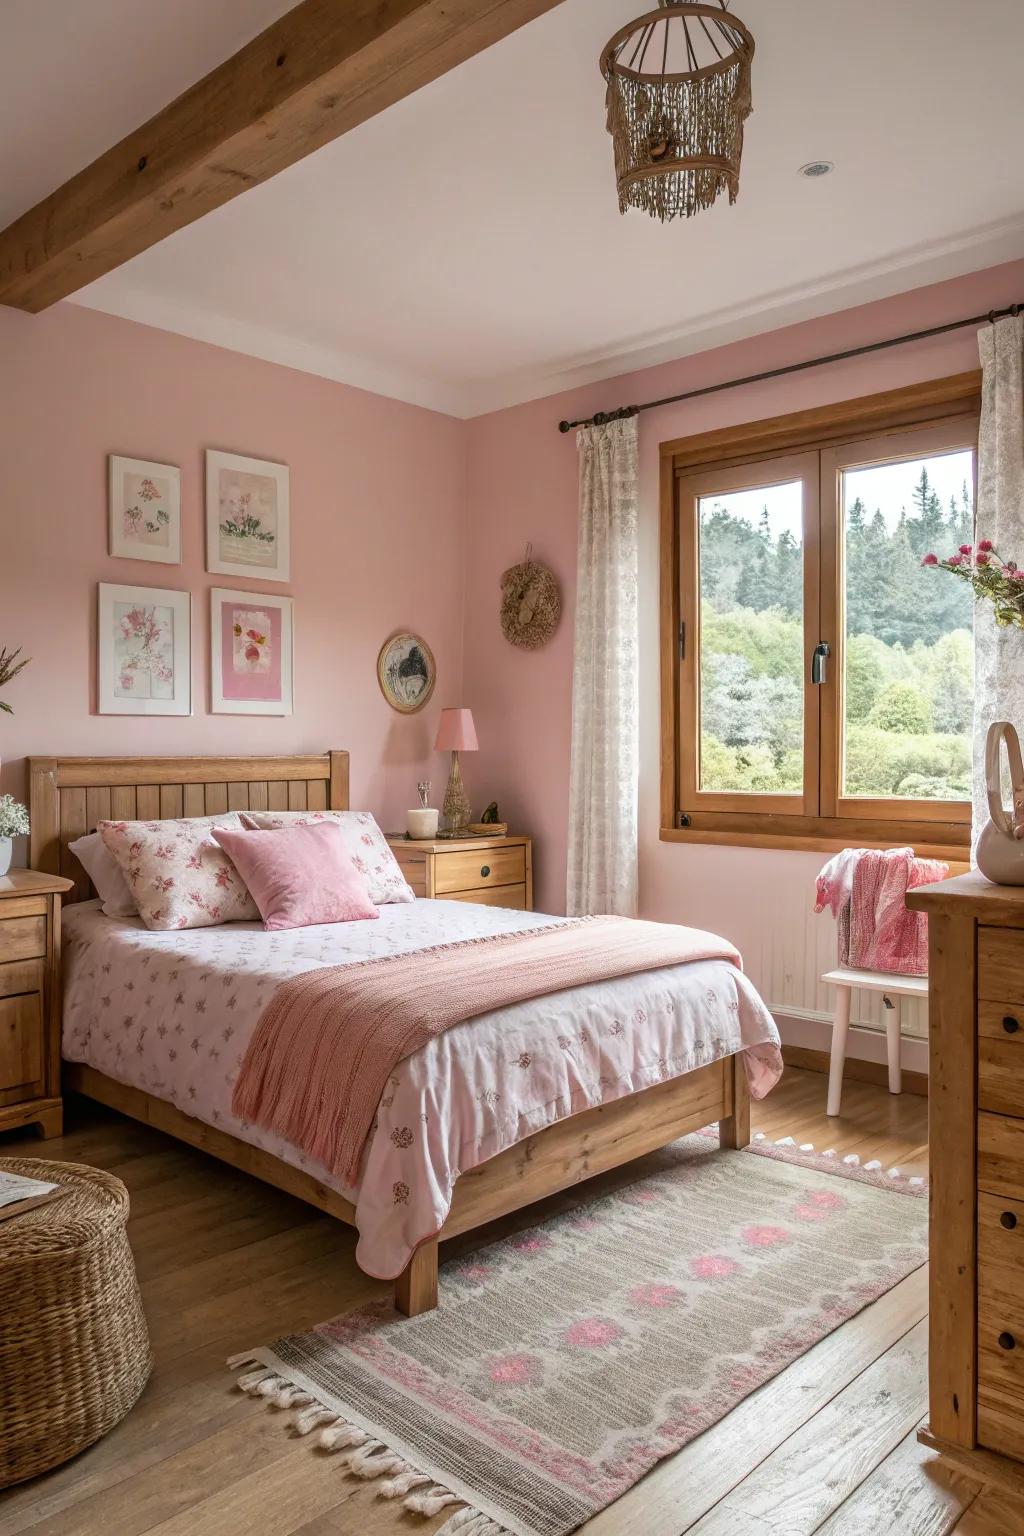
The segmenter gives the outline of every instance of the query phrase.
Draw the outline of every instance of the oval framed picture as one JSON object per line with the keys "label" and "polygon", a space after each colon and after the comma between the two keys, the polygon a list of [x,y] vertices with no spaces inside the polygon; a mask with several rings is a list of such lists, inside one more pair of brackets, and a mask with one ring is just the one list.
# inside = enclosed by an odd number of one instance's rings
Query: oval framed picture
{"label": "oval framed picture", "polygon": [[423,707],[431,695],[436,677],[436,665],[430,648],[422,638],[410,633],[399,633],[388,639],[379,653],[377,665],[379,685],[389,704],[396,710],[403,713],[413,713]]}

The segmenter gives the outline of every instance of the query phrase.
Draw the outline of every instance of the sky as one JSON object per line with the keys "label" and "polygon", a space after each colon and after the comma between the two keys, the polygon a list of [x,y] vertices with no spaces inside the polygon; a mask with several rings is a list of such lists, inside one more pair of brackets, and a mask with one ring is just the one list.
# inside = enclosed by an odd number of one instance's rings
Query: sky
{"label": "sky", "polygon": [[[972,480],[972,452],[968,449],[899,462],[846,471],[844,475],[844,502],[847,507],[860,495],[871,517],[877,507],[882,512],[890,531],[896,527],[903,507],[910,515],[913,505],[911,496],[923,466],[927,467],[929,477],[945,511],[953,494],[959,498],[963,482]],[[701,510],[709,513],[716,504],[724,507],[734,516],[746,519],[757,527],[764,505],[768,508],[770,526],[775,537],[787,528],[798,543],[802,543],[801,487],[798,480],[747,491],[701,498]]]}

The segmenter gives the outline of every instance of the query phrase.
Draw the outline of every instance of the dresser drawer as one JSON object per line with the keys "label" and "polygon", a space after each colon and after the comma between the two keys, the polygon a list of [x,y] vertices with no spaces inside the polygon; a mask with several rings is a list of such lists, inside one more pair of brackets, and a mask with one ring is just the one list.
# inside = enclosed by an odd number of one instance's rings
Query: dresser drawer
{"label": "dresser drawer", "polygon": [[987,1448],[1024,1459],[1024,1202],[981,1194],[978,1209],[978,1440]]}
{"label": "dresser drawer", "polygon": [[981,1111],[977,1118],[977,1182],[979,1191],[1006,1198],[1024,1200],[1024,1119]]}
{"label": "dresser drawer", "polygon": [[[436,895],[484,890],[489,887],[525,883],[526,860],[524,846],[486,848],[438,853],[435,857],[434,888]],[[479,899],[468,895],[466,899]]]}
{"label": "dresser drawer", "polygon": [[0,964],[43,956],[46,952],[46,916],[22,916],[13,918],[0,918]]}
{"label": "dresser drawer", "polygon": [[980,1109],[1006,1115],[1024,1115],[1024,1006],[1016,1010],[1011,1004],[999,1002],[978,1002],[978,1104]]}
{"label": "dresser drawer", "polygon": [[1014,1006],[1024,1010],[1024,930],[978,926],[978,999],[1007,1004],[1011,1012]]}
{"label": "dresser drawer", "polygon": [[41,1083],[43,1072],[42,993],[33,993],[0,999],[0,1091],[4,1092]]}
{"label": "dresser drawer", "polygon": [[526,889],[524,883],[515,885],[491,887],[479,890],[454,892],[447,895],[445,899],[458,901],[479,903],[484,905],[519,910],[527,910]]}

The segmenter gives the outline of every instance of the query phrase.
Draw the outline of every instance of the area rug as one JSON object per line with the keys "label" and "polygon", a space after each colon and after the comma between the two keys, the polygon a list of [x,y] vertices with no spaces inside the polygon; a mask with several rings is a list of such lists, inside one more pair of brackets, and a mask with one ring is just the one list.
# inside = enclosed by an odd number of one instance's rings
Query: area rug
{"label": "area rug", "polygon": [[296,1411],[294,1429],[340,1457],[347,1472],[378,1481],[379,1493],[424,1516],[454,1506],[443,1536],[566,1536],[818,1342],[926,1260],[927,1210],[922,1181],[901,1180],[872,1165],[761,1141],[742,1151],[722,1151],[702,1133],[684,1139],[644,1162],[644,1176],[442,1267],[439,1308],[409,1320],[382,1301],[234,1359],[242,1389]]}

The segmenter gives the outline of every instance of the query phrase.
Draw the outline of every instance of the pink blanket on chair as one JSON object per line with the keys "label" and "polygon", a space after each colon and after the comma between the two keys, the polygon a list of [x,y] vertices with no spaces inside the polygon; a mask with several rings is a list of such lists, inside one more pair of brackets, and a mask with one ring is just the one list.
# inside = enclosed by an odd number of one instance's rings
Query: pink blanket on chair
{"label": "pink blanket on chair", "polygon": [[905,899],[907,890],[946,878],[949,866],[940,861],[918,858],[910,847],[886,850],[847,849],[828,862],[817,878],[816,911],[822,911],[827,905],[839,922],[839,963],[862,969],[906,975],[928,975],[927,915],[906,909]]}
{"label": "pink blanket on chair", "polygon": [[350,1183],[356,1183],[364,1149],[382,1094],[396,1066],[438,1034],[468,1020],[521,1001],[643,971],[705,959],[724,959],[740,966],[739,954],[727,941],[698,929],[612,917],[577,919],[551,927],[457,942],[428,950],[309,971],[281,983],[263,1013],[245,1055],[231,1104],[235,1115],[281,1135]]}

